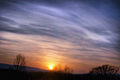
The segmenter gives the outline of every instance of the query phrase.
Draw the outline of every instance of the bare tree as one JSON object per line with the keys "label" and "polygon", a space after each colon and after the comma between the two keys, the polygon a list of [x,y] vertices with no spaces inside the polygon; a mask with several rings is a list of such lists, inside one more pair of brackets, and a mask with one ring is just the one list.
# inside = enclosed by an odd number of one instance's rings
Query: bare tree
{"label": "bare tree", "polygon": [[73,71],[73,69],[68,66],[61,66],[59,63],[59,65],[55,67],[55,71],[63,73],[67,73],[71,74]]}
{"label": "bare tree", "polygon": [[25,70],[25,57],[23,55],[19,54],[18,54],[15,59],[14,62],[14,66],[15,70]]}
{"label": "bare tree", "polygon": [[103,65],[98,67],[93,68],[90,72],[92,74],[104,74],[102,75],[109,74],[117,74],[119,70],[119,67],[107,65]]}
{"label": "bare tree", "polygon": [[73,71],[73,69],[69,68],[71,67],[65,66],[64,71],[64,73],[72,73]]}

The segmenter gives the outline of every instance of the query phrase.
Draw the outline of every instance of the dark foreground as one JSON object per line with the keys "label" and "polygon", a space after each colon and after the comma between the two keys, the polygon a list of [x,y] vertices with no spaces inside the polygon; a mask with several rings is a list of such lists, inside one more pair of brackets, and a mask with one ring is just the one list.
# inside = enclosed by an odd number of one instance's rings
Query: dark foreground
{"label": "dark foreground", "polygon": [[59,72],[27,72],[23,71],[9,70],[1,69],[0,72],[0,80],[120,80],[120,76],[116,75],[100,75],[86,74],[81,75],[75,74],[67,74]]}

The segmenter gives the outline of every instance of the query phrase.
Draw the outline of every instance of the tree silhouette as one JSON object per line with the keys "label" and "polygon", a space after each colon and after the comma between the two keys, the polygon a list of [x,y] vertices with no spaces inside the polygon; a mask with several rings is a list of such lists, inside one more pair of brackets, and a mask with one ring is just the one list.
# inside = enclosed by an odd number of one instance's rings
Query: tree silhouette
{"label": "tree silhouette", "polygon": [[64,72],[65,73],[72,73],[73,71],[70,67],[66,66],[65,65]]}
{"label": "tree silhouette", "polygon": [[23,55],[19,54],[18,54],[15,59],[14,62],[14,69],[17,70],[25,70],[25,57]]}
{"label": "tree silhouette", "polygon": [[63,73],[69,73],[69,74],[73,73],[73,69],[68,66],[61,66],[60,64],[55,67],[55,71]]}
{"label": "tree silhouette", "polygon": [[93,68],[90,72],[92,74],[104,74],[102,75],[109,74],[117,74],[119,70],[119,67],[107,65],[103,65],[98,67]]}

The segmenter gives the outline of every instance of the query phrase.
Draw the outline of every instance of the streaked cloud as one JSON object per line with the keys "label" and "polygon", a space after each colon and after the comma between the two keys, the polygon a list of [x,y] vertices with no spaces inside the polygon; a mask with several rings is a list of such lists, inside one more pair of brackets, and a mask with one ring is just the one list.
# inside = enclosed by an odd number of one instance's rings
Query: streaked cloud
{"label": "streaked cloud", "polygon": [[[71,1],[73,0],[69,1],[68,0],[64,1],[58,1],[53,0],[54,4],[48,1],[49,0],[41,1],[35,1],[31,2],[26,0],[16,1],[17,2],[12,1],[8,1],[6,0],[6,2],[2,1],[0,2],[5,3],[9,5],[9,7],[8,7],[4,4],[1,6],[0,17],[0,51],[1,51],[0,55],[6,54],[7,55],[9,54],[15,56],[15,55],[20,53],[25,55],[28,56],[28,61],[29,61],[30,57],[32,57],[33,61],[27,63],[29,64],[27,65],[33,66],[40,67],[44,66],[44,63],[48,63],[49,61],[53,62],[57,64],[63,63],[66,65],[74,64],[74,66],[73,67],[78,69],[78,65],[82,67],[80,70],[82,71],[83,68],[88,65],[92,67],[98,64],[103,64],[108,63],[117,65],[119,61],[120,60],[118,55],[119,51],[115,48],[116,44],[116,40],[120,40],[118,38],[119,33],[114,29],[118,29],[118,24],[117,26],[119,16],[118,12],[118,8],[114,5],[118,5],[113,1],[107,1],[110,3],[105,3],[106,1],[105,0],[100,2],[96,1],[77,1],[79,0]],[[5,57],[5,61],[2,59],[0,62],[7,62]],[[69,59],[69,61],[63,62],[67,59]],[[88,70],[90,69],[86,69],[86,71]],[[34,65],[29,65],[32,64]]]}

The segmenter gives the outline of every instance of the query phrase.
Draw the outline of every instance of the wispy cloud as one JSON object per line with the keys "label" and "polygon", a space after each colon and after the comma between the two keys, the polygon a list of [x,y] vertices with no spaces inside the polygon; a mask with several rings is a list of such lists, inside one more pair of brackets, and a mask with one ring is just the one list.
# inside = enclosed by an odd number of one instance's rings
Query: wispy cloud
{"label": "wispy cloud", "polygon": [[[80,63],[82,64],[86,62],[85,66],[86,64],[87,66],[87,62],[99,63],[103,64],[105,62],[111,62],[111,64],[116,64],[119,60],[118,56],[116,56],[119,51],[115,49],[116,44],[116,40],[120,40],[118,38],[119,32],[115,31],[115,29],[118,29],[118,24],[117,26],[119,16],[118,12],[118,8],[116,7],[117,3],[112,1],[108,1],[110,3],[105,3],[106,1],[101,1],[99,2],[94,0],[90,2],[91,1],[85,0],[87,1],[80,1],[78,0],[72,1],[65,0],[67,1],[55,1],[53,0],[54,4],[47,0],[43,1],[37,1],[32,2],[25,0],[18,1],[14,2],[14,0],[12,1],[6,1],[7,2],[1,1],[1,3],[5,3],[1,6],[0,17],[0,48],[2,52],[0,54],[6,54],[6,56],[9,52],[12,56],[13,55],[20,53],[26,55],[30,57],[34,54],[33,63],[37,58],[40,62],[41,61],[46,60],[50,61],[46,57],[50,56],[52,61],[55,60],[57,63],[64,62],[64,59],[70,59],[70,61],[65,62],[68,63],[74,63],[78,65]],[[5,4],[6,3],[10,6],[8,8]],[[38,56],[42,59],[40,59],[39,60],[37,56]]]}

